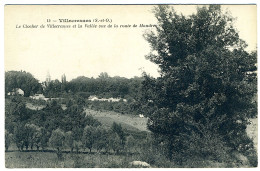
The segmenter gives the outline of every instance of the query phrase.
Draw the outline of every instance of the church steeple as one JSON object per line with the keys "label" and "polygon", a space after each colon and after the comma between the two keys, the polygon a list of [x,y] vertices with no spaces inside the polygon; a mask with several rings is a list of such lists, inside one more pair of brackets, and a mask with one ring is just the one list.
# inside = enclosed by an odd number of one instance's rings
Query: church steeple
{"label": "church steeple", "polygon": [[51,81],[51,77],[49,71],[47,71],[46,82],[47,86]]}

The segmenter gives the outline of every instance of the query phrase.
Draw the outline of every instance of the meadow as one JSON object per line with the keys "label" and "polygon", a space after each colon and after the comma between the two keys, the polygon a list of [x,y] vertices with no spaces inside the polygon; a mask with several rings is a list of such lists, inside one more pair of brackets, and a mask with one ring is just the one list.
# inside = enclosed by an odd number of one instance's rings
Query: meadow
{"label": "meadow", "polygon": [[128,130],[133,131],[148,131],[147,126],[147,121],[148,119],[144,117],[145,118],[140,118],[139,116],[127,114],[121,114],[116,112],[110,111],[97,111],[89,109],[85,109],[86,115],[91,115],[96,119],[102,123],[102,125],[107,126],[111,126],[113,122],[116,122],[122,125],[122,127]]}
{"label": "meadow", "polygon": [[89,154],[83,153],[78,154],[64,153],[62,161],[57,159],[57,155],[53,152],[24,152],[12,151],[14,152],[6,152],[5,155],[6,160],[5,161],[5,167],[8,168],[103,168],[130,167],[129,163],[134,160],[138,160],[139,156],[110,155],[108,154],[103,154],[93,153]]}

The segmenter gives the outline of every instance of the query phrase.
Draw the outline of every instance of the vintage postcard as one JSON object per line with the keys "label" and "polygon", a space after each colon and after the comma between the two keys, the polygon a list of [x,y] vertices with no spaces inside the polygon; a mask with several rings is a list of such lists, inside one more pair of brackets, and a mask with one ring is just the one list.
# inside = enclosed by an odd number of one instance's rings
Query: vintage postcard
{"label": "vintage postcard", "polygon": [[257,38],[256,5],[218,5],[213,5],[4,5],[4,16],[5,125],[5,168],[245,168],[258,167],[258,143],[257,86]]}

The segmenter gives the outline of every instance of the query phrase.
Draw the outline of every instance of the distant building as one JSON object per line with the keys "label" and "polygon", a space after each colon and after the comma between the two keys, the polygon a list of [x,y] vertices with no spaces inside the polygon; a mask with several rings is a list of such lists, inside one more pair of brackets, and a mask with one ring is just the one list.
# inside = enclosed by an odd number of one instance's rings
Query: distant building
{"label": "distant building", "polygon": [[44,100],[46,99],[44,95],[42,94],[35,94],[34,96],[30,96],[30,98],[34,99],[39,100],[39,99]]}
{"label": "distant building", "polygon": [[139,114],[139,116],[140,118],[144,118],[144,115],[143,114]]}
{"label": "distant building", "polygon": [[24,91],[23,90],[19,88],[17,88],[13,89],[10,93],[9,91],[7,95],[19,95],[24,96]]}
{"label": "distant building", "polygon": [[100,100],[97,96],[93,95],[90,95],[92,96],[89,96],[88,100],[93,101],[101,101],[116,102],[120,102],[122,99],[123,102],[127,102],[127,100],[126,99],[116,98],[100,98]]}
{"label": "distant building", "polygon": [[47,87],[51,81],[51,77],[49,72],[48,70],[46,78],[46,81]]}
{"label": "distant building", "polygon": [[91,95],[91,97],[90,95],[88,99],[92,101],[99,100],[96,96]]}

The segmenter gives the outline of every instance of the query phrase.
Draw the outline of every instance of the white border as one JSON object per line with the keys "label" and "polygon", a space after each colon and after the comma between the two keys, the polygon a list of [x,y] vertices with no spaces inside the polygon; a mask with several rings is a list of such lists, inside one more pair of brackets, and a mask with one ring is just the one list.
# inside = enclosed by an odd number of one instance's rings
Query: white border
{"label": "white border", "polygon": [[[0,170],[5,169],[4,143],[4,5],[9,4],[257,4],[257,28],[259,28],[259,8],[257,0],[217,0],[198,0],[194,1],[190,0],[183,1],[183,0],[130,0],[121,1],[123,0],[0,0],[0,21],[1,19],[0,26],[0,117],[1,115],[0,124],[1,125],[0,132],[0,150],[1,148],[0,157]],[[257,35],[257,46],[259,42],[259,34]],[[258,91],[260,82],[258,78]],[[258,58],[259,56],[259,49],[258,51]],[[258,104],[258,111],[259,109],[259,102]],[[258,128],[258,134],[259,132],[259,126]],[[258,161],[259,161],[259,155],[258,156]],[[252,170],[254,170],[259,168],[259,167]],[[94,169],[97,170],[102,170],[100,169]],[[259,154],[259,149],[257,153]],[[11,170],[16,170],[15,168]],[[258,166],[260,163],[258,162]]]}

